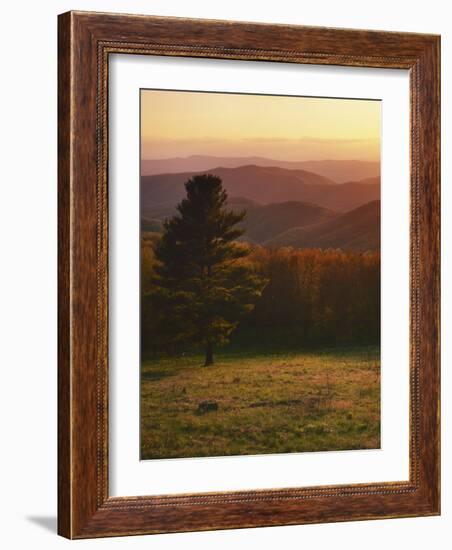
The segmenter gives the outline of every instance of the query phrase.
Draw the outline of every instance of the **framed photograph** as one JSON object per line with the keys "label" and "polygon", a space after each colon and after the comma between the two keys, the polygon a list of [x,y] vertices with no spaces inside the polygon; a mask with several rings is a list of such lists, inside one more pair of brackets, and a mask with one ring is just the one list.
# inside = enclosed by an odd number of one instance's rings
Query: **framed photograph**
{"label": "framed photograph", "polygon": [[440,514],[439,347],[439,210],[440,206],[439,85],[440,37],[431,35],[78,12],[59,15],[59,429],[59,533],[68,538],[80,538],[432,515]]}

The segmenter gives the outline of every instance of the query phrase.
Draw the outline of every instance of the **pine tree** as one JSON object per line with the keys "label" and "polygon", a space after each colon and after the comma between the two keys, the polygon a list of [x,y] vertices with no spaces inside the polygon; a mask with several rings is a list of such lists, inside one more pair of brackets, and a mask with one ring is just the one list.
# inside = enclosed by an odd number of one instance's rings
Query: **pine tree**
{"label": "pine tree", "polygon": [[214,364],[214,347],[224,345],[237,325],[241,317],[252,310],[266,284],[243,259],[248,255],[250,249],[234,241],[244,233],[237,225],[244,219],[246,212],[237,213],[226,209],[227,195],[220,178],[209,174],[195,176],[188,180],[185,185],[187,195],[177,207],[177,214],[165,222],[163,234],[154,252],[157,262],[153,296],[154,307],[159,311],[160,330],[174,346],[197,345],[205,349],[205,365]]}

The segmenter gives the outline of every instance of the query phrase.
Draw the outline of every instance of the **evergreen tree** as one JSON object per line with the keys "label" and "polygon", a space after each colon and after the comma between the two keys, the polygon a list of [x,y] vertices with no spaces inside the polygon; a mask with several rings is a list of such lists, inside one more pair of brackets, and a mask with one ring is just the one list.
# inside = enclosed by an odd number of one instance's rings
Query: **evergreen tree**
{"label": "evergreen tree", "polygon": [[234,241],[244,233],[237,225],[245,218],[246,211],[238,213],[226,209],[227,194],[223,188],[221,179],[211,174],[193,176],[185,185],[187,195],[177,207],[178,213],[165,222],[163,235],[155,249],[155,257],[157,261],[152,299],[155,308],[159,313],[160,334],[164,333],[174,348],[192,344],[202,346],[205,351],[205,365],[214,364],[214,347],[224,345],[237,325],[241,317],[252,310],[266,283],[243,259],[250,253],[248,248]]}

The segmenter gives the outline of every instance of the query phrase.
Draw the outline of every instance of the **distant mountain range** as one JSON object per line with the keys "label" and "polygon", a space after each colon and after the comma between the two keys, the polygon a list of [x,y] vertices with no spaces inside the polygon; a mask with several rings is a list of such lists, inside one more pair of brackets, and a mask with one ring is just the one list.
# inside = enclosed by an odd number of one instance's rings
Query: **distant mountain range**
{"label": "distant mountain range", "polygon": [[[378,249],[380,245],[380,182],[379,177],[337,184],[327,178],[306,170],[289,170],[284,168],[251,165],[234,168],[217,168],[207,171],[220,176],[228,195],[228,206],[235,211],[246,210],[246,216],[242,224],[245,231],[242,240],[271,247],[290,246],[297,248],[339,248],[358,251]],[[161,174],[141,177],[141,231],[162,232],[164,220],[175,214],[177,205],[185,196],[184,183],[199,171],[174,174]]]}
{"label": "distant mountain range", "polygon": [[[380,249],[380,200],[372,201],[348,212],[341,214],[309,203],[295,202],[276,203],[263,206],[243,198],[235,197],[229,200],[229,207],[234,210],[241,210],[246,209],[247,213],[242,225],[246,232],[241,240],[272,247],[290,246],[296,248],[340,248],[346,250],[363,251]],[[157,209],[149,214],[154,217],[142,217],[142,231],[160,232],[163,230],[163,220],[175,213],[175,208],[169,209]]]}
{"label": "distant mountain range", "polygon": [[286,161],[261,157],[223,157],[195,155],[194,156],[163,159],[141,160],[141,172],[143,176],[161,174],[195,172],[202,172],[220,167],[225,168],[236,168],[248,165],[254,165],[264,167],[277,167],[292,170],[305,170],[327,178],[335,183],[341,183],[349,181],[357,181],[369,178],[380,178],[380,163],[371,161],[343,160]]}
{"label": "distant mountain range", "polygon": [[[256,204],[254,207],[248,207],[246,216],[243,222],[243,226],[245,230],[244,239],[257,243],[263,243],[270,239],[295,227],[302,227],[327,221],[336,217],[337,213],[325,208],[309,203],[293,201],[276,203],[261,206]],[[232,204],[231,207],[237,209],[238,204]]]}
{"label": "distant mountain range", "polygon": [[[366,203],[380,198],[380,178],[367,179],[363,181],[353,181],[341,184],[335,184],[326,177],[304,170],[291,170],[275,167],[265,167],[252,165],[235,168],[217,168],[207,171],[220,177],[229,196],[234,197],[240,197],[263,204],[277,203],[290,201],[309,202],[330,210],[345,212]],[[174,174],[162,174],[150,176],[141,176],[141,210],[143,215],[148,216],[149,211],[158,208],[173,208],[185,195],[184,183],[191,177],[200,172],[187,172]]]}
{"label": "distant mountain range", "polygon": [[380,201],[373,201],[349,212],[321,222],[302,227],[293,227],[268,240],[264,244],[268,246],[291,246],[295,248],[340,248],[349,250],[362,251],[380,249]]}
{"label": "distant mountain range", "polygon": [[[246,217],[241,225],[245,231],[243,239],[254,243],[262,243],[294,227],[301,227],[326,221],[337,217],[337,213],[313,204],[293,201],[266,205],[260,205],[255,202],[239,197],[231,197],[228,202],[229,208],[236,211],[246,210]],[[163,221],[176,213],[175,208],[158,208],[148,211],[147,215],[142,217],[142,231],[160,232],[163,228]]]}

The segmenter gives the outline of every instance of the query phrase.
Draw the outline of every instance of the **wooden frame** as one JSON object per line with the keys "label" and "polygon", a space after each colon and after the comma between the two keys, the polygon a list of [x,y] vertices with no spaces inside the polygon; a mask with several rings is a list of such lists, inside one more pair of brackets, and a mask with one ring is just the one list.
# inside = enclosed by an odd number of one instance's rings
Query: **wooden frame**
{"label": "wooden frame", "polygon": [[[439,95],[440,37],[430,35],[214,21],[81,12],[70,12],[59,16],[59,165],[59,307],[58,388],[59,411],[58,532],[67,538],[78,538],[385,518],[436,515],[440,511],[439,350],[439,219],[440,196]],[[180,56],[406,69],[410,70],[411,127],[410,338],[410,480],[405,482],[201,494],[140,497],[108,497],[108,246],[107,113],[108,61],[110,53]]]}

